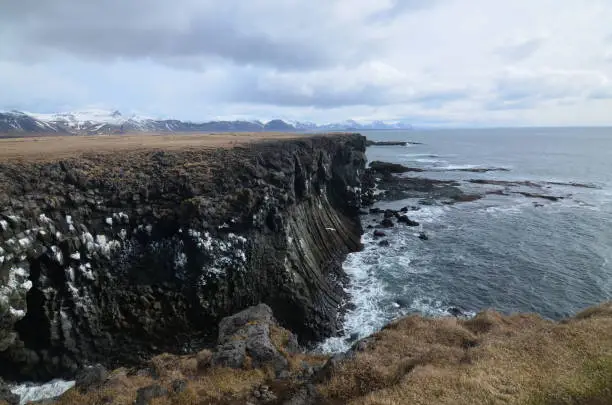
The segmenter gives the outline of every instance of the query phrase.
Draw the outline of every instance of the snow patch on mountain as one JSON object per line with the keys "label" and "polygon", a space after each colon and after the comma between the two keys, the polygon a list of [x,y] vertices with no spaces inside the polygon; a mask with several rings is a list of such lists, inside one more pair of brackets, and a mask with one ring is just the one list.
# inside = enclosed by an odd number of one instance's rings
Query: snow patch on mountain
{"label": "snow patch on mountain", "polygon": [[224,120],[205,122],[193,122],[168,119],[157,119],[135,114],[125,115],[118,111],[111,111],[99,109],[89,109],[80,111],[51,114],[29,113],[14,111],[4,113],[0,112],[0,133],[54,133],[77,134],[120,134],[138,132],[255,132],[268,131],[327,131],[405,129],[411,129],[411,126],[400,121],[388,122],[383,121],[359,122],[355,120],[319,125],[315,123],[275,119],[265,122],[254,120]]}

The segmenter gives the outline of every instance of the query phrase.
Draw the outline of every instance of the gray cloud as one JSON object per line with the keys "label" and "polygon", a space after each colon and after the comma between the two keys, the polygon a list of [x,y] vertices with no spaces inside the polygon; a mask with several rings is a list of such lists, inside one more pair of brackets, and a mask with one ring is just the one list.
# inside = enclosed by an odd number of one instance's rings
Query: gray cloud
{"label": "gray cloud", "polygon": [[121,58],[149,58],[168,61],[174,58],[222,58],[240,65],[264,65],[287,69],[311,69],[347,63],[356,63],[376,53],[376,48],[368,38],[359,35],[359,31],[349,32],[342,26],[323,23],[327,4],[321,1],[303,1],[293,2],[294,7],[278,6],[278,2],[264,1],[257,4],[235,0],[211,1],[180,0],[171,4],[164,0],[108,0],[103,2],[62,0],[46,1],[22,0],[18,1],[2,0],[0,23],[0,33],[21,40],[14,52],[21,58],[47,54],[54,50],[101,60]]}
{"label": "gray cloud", "polygon": [[438,6],[443,0],[395,0],[392,6],[387,9],[381,11],[373,14],[370,18],[374,21],[379,21],[383,22],[400,17],[407,13]]}
{"label": "gray cloud", "polygon": [[450,102],[470,98],[468,90],[423,90],[417,91],[400,88],[394,83],[379,83],[360,80],[350,85],[343,85],[333,86],[326,80],[298,79],[273,77],[262,80],[258,74],[252,72],[251,76],[243,76],[243,80],[235,82],[232,90],[227,101],[234,102],[289,106],[294,107],[313,107],[319,109],[329,109],[343,107],[360,106],[383,107],[387,105],[402,104],[409,104],[418,105],[424,108],[439,108]]}
{"label": "gray cloud", "polygon": [[496,49],[496,53],[506,60],[512,62],[516,62],[521,61],[528,58],[534,54],[543,44],[543,40],[535,38],[535,39],[526,40],[516,44],[501,46]]}
{"label": "gray cloud", "polygon": [[[147,114],[199,120],[216,116],[273,117],[279,112],[292,119],[400,119],[404,117],[427,117],[428,121],[479,122],[496,119],[551,123],[568,121],[567,109],[554,109],[564,103],[581,112],[569,115],[581,122],[609,122],[612,36],[607,24],[612,18],[612,3],[589,4],[567,0],[494,2],[485,0],[233,0],[0,0],[0,109],[11,108],[48,112],[89,107],[116,108]],[[507,39],[519,37],[528,39],[514,43]]]}

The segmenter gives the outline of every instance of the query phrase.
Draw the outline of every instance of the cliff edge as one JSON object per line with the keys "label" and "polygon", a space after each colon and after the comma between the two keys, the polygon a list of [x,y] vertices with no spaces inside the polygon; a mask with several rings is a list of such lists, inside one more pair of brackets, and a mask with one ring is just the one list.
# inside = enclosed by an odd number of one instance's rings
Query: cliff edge
{"label": "cliff edge", "polygon": [[360,248],[360,175],[365,167],[365,137],[352,134],[249,141],[243,136],[220,145],[207,143],[200,137],[174,137],[179,147],[161,137],[146,139],[131,136],[131,145],[118,138],[74,140],[88,147],[58,147],[45,138],[47,148],[71,152],[45,156],[45,147],[30,141],[25,147],[11,144],[17,150],[0,163],[0,357],[2,377],[13,379],[41,379],[71,375],[84,364],[96,362],[109,366],[139,361],[162,351],[177,352],[195,336],[216,336],[219,319],[262,301],[271,307],[280,324],[296,333],[303,342],[326,337],[338,329],[338,311],[344,303],[342,261],[347,253]]}

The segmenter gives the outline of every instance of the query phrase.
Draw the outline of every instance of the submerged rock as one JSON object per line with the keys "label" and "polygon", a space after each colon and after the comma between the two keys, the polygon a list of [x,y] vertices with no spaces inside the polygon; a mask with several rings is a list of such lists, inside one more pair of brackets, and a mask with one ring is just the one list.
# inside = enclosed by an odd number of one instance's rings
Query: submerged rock
{"label": "submerged rock", "polygon": [[415,227],[420,226],[420,223],[416,221],[411,220],[408,216],[404,215],[402,215],[398,218],[398,222],[400,223],[404,223],[406,225],[411,227]]}
{"label": "submerged rock", "polygon": [[421,232],[418,237],[420,238],[418,239],[425,240],[429,240],[429,238],[427,234],[423,232]]}
{"label": "submerged rock", "polygon": [[374,161],[370,163],[369,168],[373,171],[384,175],[395,174],[399,174],[409,172],[422,172],[425,170],[418,168],[413,168],[404,166],[400,164],[378,161]]}
{"label": "submerged rock", "polygon": [[460,317],[465,315],[463,311],[457,307],[451,307],[447,309],[447,312],[451,315],[456,317]]}
{"label": "submerged rock", "polygon": [[395,226],[394,222],[389,218],[384,218],[380,223],[382,227],[387,228],[391,228]]}
{"label": "submerged rock", "polygon": [[523,192],[518,192],[518,194],[520,194],[526,197],[532,198],[536,198],[548,200],[554,202],[564,199],[564,197],[558,196],[547,195],[535,193]]}

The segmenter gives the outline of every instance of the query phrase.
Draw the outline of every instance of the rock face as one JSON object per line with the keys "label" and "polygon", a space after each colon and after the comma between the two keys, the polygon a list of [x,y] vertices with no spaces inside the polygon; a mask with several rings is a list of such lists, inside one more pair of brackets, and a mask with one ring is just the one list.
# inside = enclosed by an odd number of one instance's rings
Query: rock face
{"label": "rock face", "polygon": [[365,167],[365,138],[358,135],[337,135],[258,143],[242,148],[167,152],[127,151],[115,154],[86,154],[70,160],[6,163],[0,165],[0,350],[0,375],[12,379],[40,379],[73,375],[83,364],[100,363],[106,366],[140,360],[160,351],[179,351],[183,339],[195,333],[215,334],[218,320],[262,301],[271,307],[280,323],[307,341],[327,336],[336,330],[343,297],[341,263],[347,253],[359,249],[361,228],[358,219],[361,197],[360,177]]}
{"label": "rock face", "polygon": [[[260,304],[223,319],[219,326],[218,346],[212,358],[212,364],[216,366],[235,368],[242,368],[248,363],[254,367],[261,367],[266,364],[271,364],[277,373],[287,368],[287,360],[277,349],[271,340],[270,331],[271,326],[276,324],[271,307],[264,304]],[[297,349],[297,340],[293,337],[294,342],[292,346]]]}

